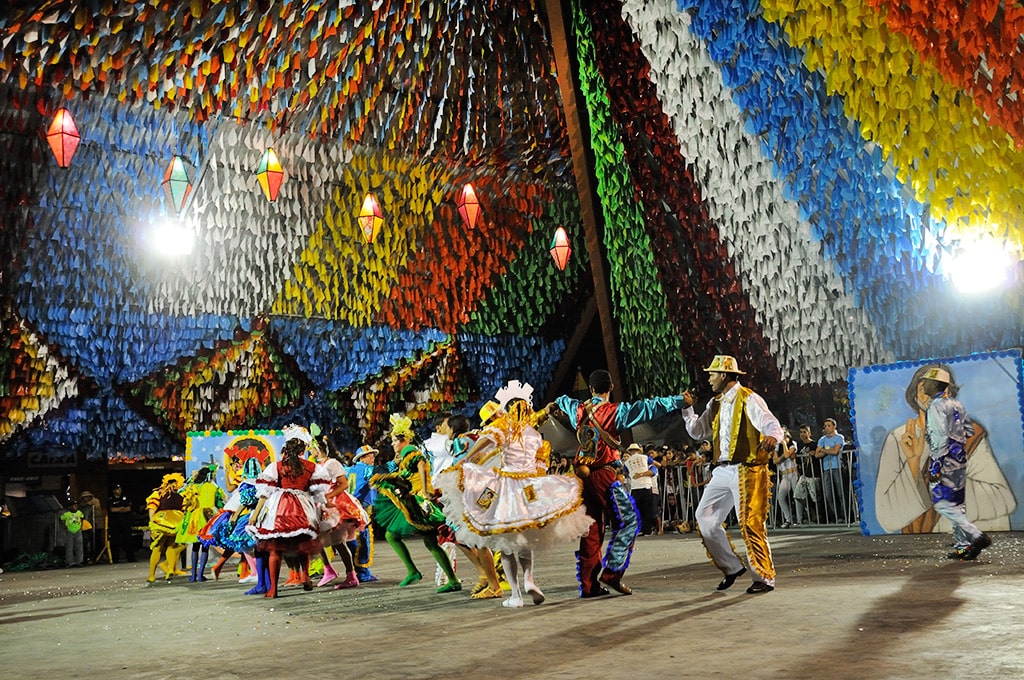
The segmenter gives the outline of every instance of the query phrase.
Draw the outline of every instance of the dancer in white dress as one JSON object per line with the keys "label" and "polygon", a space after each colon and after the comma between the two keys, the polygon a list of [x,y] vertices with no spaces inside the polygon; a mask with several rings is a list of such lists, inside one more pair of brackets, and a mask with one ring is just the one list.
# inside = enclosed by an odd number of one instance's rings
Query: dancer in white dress
{"label": "dancer in white dress", "polygon": [[[495,395],[499,414],[484,430],[462,464],[448,469],[437,477],[445,512],[456,527],[456,537],[462,543],[501,552],[502,565],[511,588],[511,596],[501,603],[506,607],[523,607],[523,599],[518,573],[522,566],[522,586],[537,605],[546,598],[534,581],[533,557],[534,549],[557,543],[576,541],[588,531],[593,521],[582,506],[581,483],[577,477],[546,474],[550,446],[536,429],[547,416],[546,409],[536,413],[531,408],[532,387],[513,380]],[[500,456],[500,466],[480,465],[496,453]]]}

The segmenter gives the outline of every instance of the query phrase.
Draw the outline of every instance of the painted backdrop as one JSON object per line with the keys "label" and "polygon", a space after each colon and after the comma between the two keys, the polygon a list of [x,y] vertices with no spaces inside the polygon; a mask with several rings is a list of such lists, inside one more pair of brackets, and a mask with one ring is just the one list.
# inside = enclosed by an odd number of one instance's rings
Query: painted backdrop
{"label": "painted backdrop", "polygon": [[908,464],[908,455],[925,446],[922,462],[928,457],[923,432],[923,415],[907,395],[915,391],[918,378],[925,367],[935,365],[947,367],[960,390],[958,396],[976,424],[977,435],[968,442],[969,459],[966,499],[968,517],[986,531],[1024,529],[1024,452],[1024,397],[1020,349],[936,360],[879,365],[850,369],[849,384],[854,433],[859,454],[858,493],[864,534],[949,531],[948,522],[939,519],[932,510],[928,492],[918,466]]}
{"label": "painted backdrop", "polygon": [[191,479],[192,474],[203,465],[215,463],[217,468],[214,480],[218,486],[230,492],[240,483],[242,470],[246,460],[253,458],[259,459],[261,467],[265,467],[271,462],[278,459],[280,451],[285,442],[285,434],[279,430],[238,430],[234,431],[212,431],[188,433],[186,444],[186,478]]}

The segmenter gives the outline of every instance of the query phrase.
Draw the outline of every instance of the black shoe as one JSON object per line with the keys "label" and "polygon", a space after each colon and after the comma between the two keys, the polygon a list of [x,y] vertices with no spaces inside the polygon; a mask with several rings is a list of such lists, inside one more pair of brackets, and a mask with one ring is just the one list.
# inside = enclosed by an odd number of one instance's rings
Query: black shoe
{"label": "black shoe", "polygon": [[621,594],[626,595],[631,595],[633,590],[621,582],[621,574],[606,571],[601,574],[599,580],[603,583]]}
{"label": "black shoe", "polygon": [[966,555],[961,559],[968,560],[975,560],[981,552],[992,544],[991,538],[983,532],[980,537],[973,541],[969,547]]}
{"label": "black shoe", "polygon": [[610,593],[608,589],[601,587],[597,587],[587,592],[581,593],[581,598],[585,599],[594,598],[605,596],[609,595]]}
{"label": "black shoe", "polygon": [[770,592],[774,591],[774,587],[762,581],[754,581],[751,586],[746,589],[746,593],[751,594],[757,594]]}
{"label": "black shoe", "polygon": [[730,575],[726,575],[718,585],[716,589],[719,591],[723,591],[729,588],[733,585],[737,578],[746,573],[747,569],[744,567],[738,571]]}

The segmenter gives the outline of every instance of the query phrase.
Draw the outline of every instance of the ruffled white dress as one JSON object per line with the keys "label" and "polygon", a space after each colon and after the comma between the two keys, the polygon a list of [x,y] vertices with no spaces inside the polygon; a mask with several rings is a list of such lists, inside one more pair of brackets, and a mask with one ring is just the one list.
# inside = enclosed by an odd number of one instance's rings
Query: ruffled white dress
{"label": "ruffled white dress", "polygon": [[548,475],[546,471],[548,444],[536,429],[524,424],[518,434],[503,428],[489,428],[482,433],[500,456],[500,465],[494,466],[493,459],[485,460],[483,465],[465,462],[446,469],[438,476],[436,486],[440,489],[444,513],[455,530],[457,540],[466,545],[511,553],[527,549],[540,549],[553,544],[574,541],[588,532],[593,519],[585,513],[581,498],[582,483],[576,476]]}

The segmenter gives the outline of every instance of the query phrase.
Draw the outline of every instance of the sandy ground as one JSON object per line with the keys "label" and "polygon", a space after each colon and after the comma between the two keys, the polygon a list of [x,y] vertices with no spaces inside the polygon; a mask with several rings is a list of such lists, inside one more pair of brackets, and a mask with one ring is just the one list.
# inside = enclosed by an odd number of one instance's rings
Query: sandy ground
{"label": "sandy ground", "polygon": [[[286,589],[277,600],[246,596],[233,578],[191,585],[186,578],[146,585],[146,565],[139,563],[0,575],[0,673],[6,678],[149,678],[356,677],[361,678],[808,678],[1024,678],[1024,533],[994,534],[995,543],[976,563],[946,560],[948,535],[864,537],[852,532],[805,530],[773,533],[771,538],[779,576],[775,593],[747,595],[745,577],[725,593],[714,591],[719,578],[695,536],[640,537],[627,578],[634,595],[578,600],[572,549],[538,555],[538,581],[548,598],[544,604],[515,610],[501,608],[500,600],[472,601],[466,592],[438,596],[429,578],[409,588],[396,587],[404,572],[386,544],[378,544],[374,570],[382,580],[348,591]],[[422,572],[433,575],[433,564],[421,544],[409,543]],[[459,569],[468,586],[474,580],[466,560]]]}

